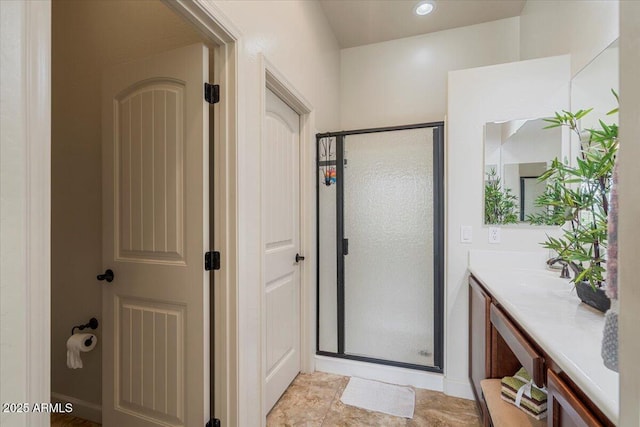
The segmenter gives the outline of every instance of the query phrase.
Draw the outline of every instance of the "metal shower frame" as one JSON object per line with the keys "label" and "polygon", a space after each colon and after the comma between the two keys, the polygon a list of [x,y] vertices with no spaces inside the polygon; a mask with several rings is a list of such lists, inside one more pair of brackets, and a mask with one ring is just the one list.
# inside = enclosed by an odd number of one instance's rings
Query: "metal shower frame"
{"label": "metal shower frame", "polygon": [[[317,282],[316,354],[320,355],[414,369],[442,373],[444,368],[444,209],[444,121],[400,126],[322,133],[316,134],[317,155],[316,170],[325,165],[320,159],[320,142],[322,138],[336,138],[336,191],[337,267],[337,319],[338,323],[337,340],[337,352],[321,351],[320,346],[320,207],[319,191],[321,184],[319,174],[316,174],[316,200]],[[434,251],[434,366],[427,366],[355,355],[345,354],[345,304],[344,257],[348,252],[344,234],[344,147],[345,137],[351,135],[397,131],[422,128],[433,128],[433,151]]]}

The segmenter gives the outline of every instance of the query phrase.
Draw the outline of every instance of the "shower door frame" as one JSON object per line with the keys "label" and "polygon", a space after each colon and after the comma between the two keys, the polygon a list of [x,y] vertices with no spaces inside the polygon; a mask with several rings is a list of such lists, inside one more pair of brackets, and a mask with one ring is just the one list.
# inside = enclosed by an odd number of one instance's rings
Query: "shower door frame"
{"label": "shower door frame", "polygon": [[[320,192],[320,175],[316,173],[316,263],[317,267],[316,288],[316,354],[326,356],[386,365],[439,373],[443,373],[444,365],[444,236],[445,225],[444,219],[444,121],[398,126],[323,133],[316,134],[316,172],[320,167],[320,139],[335,136],[336,144],[336,224],[337,264],[337,352],[324,351],[320,349]],[[434,133],[433,138],[433,187],[434,277],[434,355],[433,366],[427,366],[349,354],[345,354],[345,304],[344,259],[345,255],[343,246],[344,240],[344,142],[345,136],[416,129],[432,128]]]}

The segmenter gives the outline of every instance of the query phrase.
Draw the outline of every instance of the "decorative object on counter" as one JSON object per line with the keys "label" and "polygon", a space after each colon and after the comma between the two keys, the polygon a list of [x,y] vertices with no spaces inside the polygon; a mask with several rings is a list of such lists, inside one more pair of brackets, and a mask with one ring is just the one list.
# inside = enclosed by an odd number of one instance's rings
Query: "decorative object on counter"
{"label": "decorative object on counter", "polygon": [[618,372],[618,307],[618,294],[617,290],[618,274],[618,195],[617,187],[618,177],[618,167],[616,164],[613,171],[613,180],[611,194],[610,207],[608,219],[608,237],[607,260],[607,295],[612,301],[611,308],[605,313],[605,326],[603,332],[601,355],[605,366],[613,371]]}
{"label": "decorative object on counter", "polygon": [[611,308],[611,301],[602,288],[598,287],[594,289],[592,285],[585,281],[575,282],[575,288],[578,296],[582,302],[604,313]]}
{"label": "decorative object on counter", "polygon": [[[607,124],[600,120],[600,129],[580,129],[579,121],[593,109],[572,112],[564,111],[545,121],[551,124],[547,128],[566,127],[578,136],[580,148],[575,167],[554,159],[549,169],[538,179],[547,183],[546,191],[536,201],[536,205],[546,208],[544,212],[528,216],[529,221],[535,224],[564,225],[562,234],[558,239],[547,235],[547,241],[541,244],[546,248],[556,251],[559,258],[566,262],[576,274],[572,279],[583,302],[603,312],[609,309],[610,303],[604,292],[605,282],[604,278],[606,258],[609,204],[609,200],[613,181],[612,177],[618,146],[618,124]],[[613,95],[618,99],[617,93],[612,90]],[[617,113],[617,108],[608,114]]]}
{"label": "decorative object on counter", "polygon": [[518,223],[518,218],[517,197],[511,193],[511,189],[504,188],[500,178],[495,169],[491,169],[486,175],[485,186],[485,224],[514,224]]}
{"label": "decorative object on counter", "polygon": [[614,299],[618,299],[618,211],[619,207],[618,198],[618,167],[616,163],[613,170],[610,204],[610,208],[608,214],[608,236],[607,259],[607,286],[606,293],[609,298]]}
{"label": "decorative object on counter", "polygon": [[524,368],[520,368],[512,377],[504,377],[501,381],[501,398],[506,401],[516,406],[529,415],[538,420],[545,418],[547,415],[547,394],[546,389],[542,389],[535,386],[531,377]]}
{"label": "decorative object on counter", "polygon": [[612,301],[611,307],[605,314],[605,323],[602,342],[601,355],[605,366],[615,372],[619,372],[618,357],[618,316],[619,310],[618,299]]}

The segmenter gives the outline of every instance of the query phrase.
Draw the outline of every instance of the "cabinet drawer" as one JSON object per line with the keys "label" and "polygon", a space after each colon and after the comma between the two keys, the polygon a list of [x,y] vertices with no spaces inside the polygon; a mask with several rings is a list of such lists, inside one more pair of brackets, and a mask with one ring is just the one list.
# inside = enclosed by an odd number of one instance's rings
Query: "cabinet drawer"
{"label": "cabinet drawer", "polygon": [[535,384],[540,387],[544,386],[544,359],[520,332],[512,322],[506,317],[502,311],[493,304],[491,304],[490,313],[490,319],[492,324],[514,354],[518,360],[531,376]]}
{"label": "cabinet drawer", "polygon": [[559,376],[549,369],[547,372],[547,384],[548,398],[547,402],[548,412],[548,427],[596,427],[602,425],[590,410],[578,398]]}

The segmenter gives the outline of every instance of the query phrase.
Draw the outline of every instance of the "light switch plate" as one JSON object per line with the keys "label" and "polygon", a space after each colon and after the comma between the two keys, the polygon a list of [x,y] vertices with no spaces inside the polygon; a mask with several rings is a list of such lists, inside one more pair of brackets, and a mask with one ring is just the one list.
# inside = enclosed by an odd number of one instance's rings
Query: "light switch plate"
{"label": "light switch plate", "polygon": [[472,241],[472,226],[462,225],[460,229],[460,242],[463,243],[471,243]]}
{"label": "light switch plate", "polygon": [[501,229],[498,227],[489,227],[489,231],[488,242],[491,244],[495,244],[500,243],[501,239]]}

